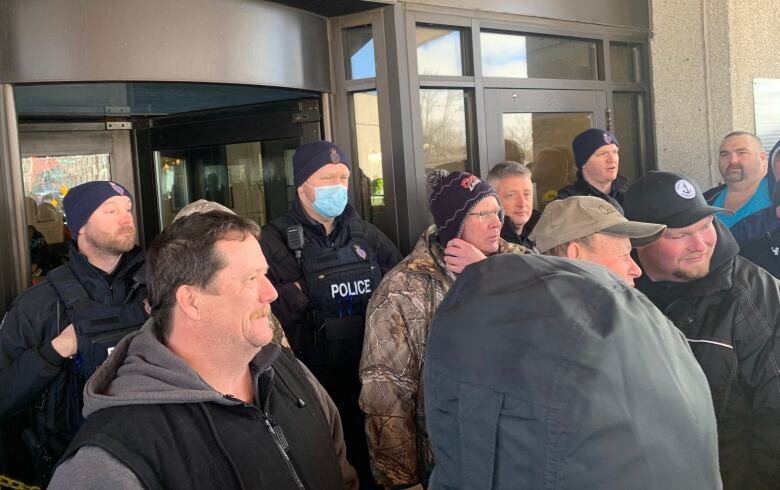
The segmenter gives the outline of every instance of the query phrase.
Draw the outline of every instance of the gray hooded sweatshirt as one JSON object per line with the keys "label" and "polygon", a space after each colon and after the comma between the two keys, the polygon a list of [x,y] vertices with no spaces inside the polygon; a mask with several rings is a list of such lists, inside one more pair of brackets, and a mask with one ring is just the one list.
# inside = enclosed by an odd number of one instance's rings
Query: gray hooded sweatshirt
{"label": "gray hooded sweatshirt", "polygon": [[[151,319],[140,330],[129,335],[122,340],[108,359],[89,380],[84,391],[84,417],[103,409],[125,405],[198,403],[241,404],[239,400],[231,401],[206,383],[185,361],[177,356],[158,340],[152,329]],[[54,474],[48,489],[143,489],[144,487],[131,470],[104,450],[93,446],[85,446],[69,459],[61,463]],[[330,427],[336,452],[346,487],[353,490],[359,487],[356,473],[346,460],[346,450],[340,418],[336,407],[330,397],[306,367],[301,363],[304,372],[318,398]],[[251,362],[253,369],[262,370],[269,368],[281,348],[278,344],[272,343],[263,348]],[[94,468],[101,468],[99,475]]]}

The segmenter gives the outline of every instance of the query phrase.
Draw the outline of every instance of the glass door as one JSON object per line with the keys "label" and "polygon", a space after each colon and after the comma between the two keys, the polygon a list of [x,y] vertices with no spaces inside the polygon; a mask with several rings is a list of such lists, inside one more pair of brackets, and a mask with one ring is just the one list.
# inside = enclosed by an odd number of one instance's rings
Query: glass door
{"label": "glass door", "polygon": [[535,208],[541,209],[556,196],[559,189],[573,182],[576,178],[576,168],[571,148],[571,141],[579,132],[592,127],[606,127],[606,93],[602,91],[485,89],[487,160],[491,166],[501,161],[510,160],[526,164],[531,170],[535,188]]}
{"label": "glass door", "polygon": [[137,131],[139,165],[154,171],[139,172],[143,197],[143,232],[146,244],[185,206],[200,199],[218,202],[242,216],[253,220],[261,226],[288,211],[295,197],[292,169],[292,154],[301,143],[320,139],[320,116],[318,99],[301,99],[173,115],[153,119],[149,128]]}

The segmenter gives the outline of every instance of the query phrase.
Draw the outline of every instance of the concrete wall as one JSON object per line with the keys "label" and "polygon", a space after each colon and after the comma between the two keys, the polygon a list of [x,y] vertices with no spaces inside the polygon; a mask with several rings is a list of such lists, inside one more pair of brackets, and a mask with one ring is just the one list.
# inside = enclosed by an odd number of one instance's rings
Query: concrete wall
{"label": "concrete wall", "polygon": [[651,4],[651,57],[658,169],[684,172],[706,189],[721,181],[717,168],[717,149],[723,136],[733,130],[755,131],[752,79],[757,77],[780,78],[780,63],[776,54],[780,49],[780,37],[772,35],[772,27],[780,26],[780,10],[774,0],[653,0]]}

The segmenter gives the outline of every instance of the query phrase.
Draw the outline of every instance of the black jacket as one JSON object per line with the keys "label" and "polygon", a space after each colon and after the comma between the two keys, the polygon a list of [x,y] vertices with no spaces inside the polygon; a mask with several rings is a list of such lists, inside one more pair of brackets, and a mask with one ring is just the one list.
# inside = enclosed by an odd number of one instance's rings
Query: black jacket
{"label": "black jacket", "polygon": [[612,182],[612,188],[609,192],[609,194],[605,194],[588,183],[582,175],[582,171],[577,169],[577,179],[573,184],[569,185],[558,191],[558,197],[555,199],[565,199],[572,196],[594,196],[603,199],[614,206],[623,215],[623,199],[628,188],[628,181],[622,175],[618,175],[614,182]]}
{"label": "black jacket", "polygon": [[436,467],[431,478],[430,489],[554,489],[559,490],[720,489],[715,418],[705,378],[683,336],[644,296],[599,265],[549,256],[500,254],[465,268],[440,306],[429,330],[424,368],[425,412]]}
{"label": "black jacket", "polygon": [[[62,370],[68,359],[63,358],[53,349],[51,342],[70,322],[64,312],[62,301],[54,287],[46,280],[17,296],[4,318],[0,332],[0,417],[6,417],[22,410],[31,405]],[[133,275],[143,266],[143,252],[137,247],[125,254],[115,272],[108,275],[93,266],[77,250],[74,243],[70,244],[70,261],[61,267],[70,268],[93,300],[107,305],[142,304],[146,294],[145,287],[135,289]]]}
{"label": "black jacket", "polygon": [[510,243],[513,243],[521,245],[531,250],[536,251],[535,243],[528,237],[542,214],[539,211],[534,209],[528,222],[524,226],[519,236],[516,232],[510,218],[505,218],[501,231],[501,238]]}
{"label": "black jacket", "polygon": [[[293,252],[288,248],[286,239],[277,228],[271,225],[265,225],[262,230],[261,239],[262,250],[269,264],[269,278],[278,291],[278,298],[272,305],[272,311],[281,323],[287,336],[291,341],[301,337],[297,330],[307,325],[307,314],[311,309],[307,287]],[[362,219],[352,205],[347,205],[343,213],[335,219],[334,228],[330,236],[326,236],[324,227],[319,223],[313,221],[305,214],[297,199],[288,215],[303,225],[305,241],[335,248],[341,247],[350,239],[346,224]],[[387,236],[369,222],[363,222],[367,240],[370,244],[383,275],[402,259],[400,252]],[[300,283],[301,289],[296,286],[295,282]],[[298,345],[293,345],[293,350],[297,349]]]}
{"label": "black jacket", "polygon": [[[90,381],[87,391],[87,419],[63,458],[63,474],[55,473],[52,488],[76,488],[64,475],[76,471],[91,473],[92,482],[80,482],[87,487],[165,489],[299,489],[345,489],[328,421],[313,386],[303,368],[290,352],[273,343],[265,346],[250,364],[254,388],[254,403],[247,404],[231,396],[215,392],[188,366],[159,343],[149,327],[117,346],[117,353]],[[138,480],[106,483],[121,471],[128,467]],[[85,447],[102,449],[85,456],[80,450]]]}
{"label": "black jacket", "polygon": [[764,235],[749,241],[741,245],[740,250],[741,255],[769,272],[776,278],[780,278],[780,226],[771,232],[765,233]]}
{"label": "black jacket", "polygon": [[[0,326],[0,419],[3,423],[3,452],[22,459],[14,465],[25,468],[35,466],[36,476],[25,475],[44,483],[53,464],[65,448],[83,420],[81,413],[82,401],[82,388],[88,374],[77,363],[93,343],[79,343],[79,356],[72,360],[61,357],[53,348],[51,342],[71,321],[66,312],[65,303],[48,279],[17,296]],[[121,307],[122,312],[140,318],[145,318],[143,302],[146,296],[146,289],[142,282],[143,252],[137,247],[124,255],[115,272],[109,275],[92,266],[77,250],[75,244],[70,243],[70,262],[49,273],[62,270],[70,271],[91,300],[101,305]],[[20,440],[23,433],[25,444]]]}
{"label": "black jacket", "polygon": [[780,283],[768,273],[737,254],[738,245],[724,225],[714,219],[718,237],[708,276],[685,283],[653,282],[644,274],[637,281],[637,287],[673,321],[686,337],[709,382],[718,423],[721,472],[725,489],[780,489],[780,373],[777,368],[780,355]]}

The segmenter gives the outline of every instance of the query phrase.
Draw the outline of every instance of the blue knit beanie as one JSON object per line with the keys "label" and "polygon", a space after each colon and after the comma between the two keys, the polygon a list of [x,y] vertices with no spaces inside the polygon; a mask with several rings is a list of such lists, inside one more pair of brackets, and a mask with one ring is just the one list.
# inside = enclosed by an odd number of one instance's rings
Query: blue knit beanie
{"label": "blue knit beanie", "polygon": [[63,200],[63,206],[68,227],[71,233],[73,240],[77,239],[80,230],[86,223],[97,208],[99,207],[108,199],[115,196],[126,196],[133,200],[131,193],[124,187],[117,183],[110,181],[90,181],[71,188],[67,193]]}
{"label": "blue knit beanie", "polygon": [[575,137],[572,142],[572,148],[575,158],[576,164],[579,170],[586,164],[589,159],[600,147],[611,144],[614,144],[619,147],[619,142],[613,133],[599,128],[592,128],[582,132]]}
{"label": "blue knit beanie", "polygon": [[296,188],[303,184],[310,176],[326,164],[337,163],[341,163],[350,167],[346,154],[336,145],[328,141],[315,141],[300,146],[295,152],[293,156],[293,164],[294,184]]}

